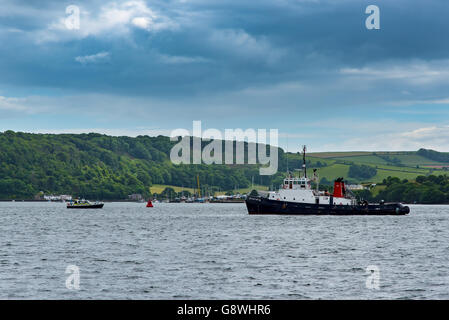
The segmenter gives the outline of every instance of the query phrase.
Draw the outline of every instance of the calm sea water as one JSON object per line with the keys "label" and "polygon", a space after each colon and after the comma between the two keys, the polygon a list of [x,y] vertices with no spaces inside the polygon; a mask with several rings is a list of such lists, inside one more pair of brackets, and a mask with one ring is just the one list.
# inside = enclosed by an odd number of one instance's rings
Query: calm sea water
{"label": "calm sea water", "polygon": [[[153,208],[145,208],[145,204],[129,203],[106,203],[103,210],[67,210],[63,203],[42,203],[2,202],[0,206],[0,299],[265,299],[449,299],[449,206],[412,206],[410,215],[401,217],[277,216],[248,216],[244,204],[158,204]],[[80,290],[66,289],[67,265],[77,265],[80,271]],[[369,264],[379,267],[379,290],[366,288],[367,270]]]}

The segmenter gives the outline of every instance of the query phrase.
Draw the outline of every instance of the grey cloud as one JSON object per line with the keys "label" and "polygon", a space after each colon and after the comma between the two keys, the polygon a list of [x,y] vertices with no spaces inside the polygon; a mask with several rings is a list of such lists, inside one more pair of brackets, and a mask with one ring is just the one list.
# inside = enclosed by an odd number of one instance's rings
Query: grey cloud
{"label": "grey cloud", "polygon": [[[94,21],[108,4],[103,1],[79,1],[80,6],[88,13],[94,27],[103,32],[89,31],[82,36],[65,39],[63,34],[57,34],[50,43],[37,43],[32,39],[63,17],[65,5],[58,1],[43,1],[38,4],[24,1],[3,1],[6,14],[0,14],[0,25],[23,32],[0,31],[0,42],[9,44],[0,51],[0,82],[11,86],[62,90],[66,94],[89,94],[93,93],[149,97],[175,104],[190,103],[188,98],[201,96],[222,106],[240,105],[243,109],[268,108],[281,104],[288,110],[293,110],[299,106],[319,106],[324,109],[330,106],[360,105],[365,103],[368,96],[372,104],[407,100],[445,99],[448,88],[446,77],[427,74],[432,83],[413,83],[413,79],[426,79],[425,73],[437,68],[445,70],[449,58],[448,25],[449,3],[443,0],[415,1],[375,1],[381,9],[381,30],[369,31],[364,28],[365,9],[372,1],[347,0],[343,1],[320,0],[314,1],[197,1],[146,1],[145,7],[163,17],[161,21],[170,25],[152,33],[140,19],[133,28],[132,18],[143,17],[136,13],[126,18],[126,33],[112,22],[109,29]],[[86,69],[78,62],[99,61],[94,54],[108,51],[108,64],[90,63]],[[417,61],[428,70],[417,70]],[[287,90],[292,83],[301,85]],[[251,95],[250,90],[260,93]],[[123,2],[116,5],[122,9]]]}

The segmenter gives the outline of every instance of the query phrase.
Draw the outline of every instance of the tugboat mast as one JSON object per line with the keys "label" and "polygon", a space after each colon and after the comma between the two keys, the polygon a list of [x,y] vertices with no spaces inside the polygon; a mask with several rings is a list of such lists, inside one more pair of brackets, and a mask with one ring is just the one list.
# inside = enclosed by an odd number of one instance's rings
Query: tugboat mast
{"label": "tugboat mast", "polygon": [[306,147],[304,144],[303,149],[303,165],[304,173],[304,177],[307,178],[306,164],[306,160],[305,156],[306,152]]}

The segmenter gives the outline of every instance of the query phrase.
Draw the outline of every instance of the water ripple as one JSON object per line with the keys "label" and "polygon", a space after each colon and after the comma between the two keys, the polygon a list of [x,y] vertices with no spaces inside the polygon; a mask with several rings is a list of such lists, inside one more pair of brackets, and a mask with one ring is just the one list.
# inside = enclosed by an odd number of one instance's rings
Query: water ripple
{"label": "water ripple", "polygon": [[[411,215],[403,217],[340,217],[248,216],[243,204],[158,204],[149,210],[139,203],[106,203],[104,210],[91,210],[69,211],[60,203],[1,203],[0,204],[0,235],[2,246],[0,254],[0,299],[240,299],[449,299],[449,206],[412,206]],[[80,291],[68,290],[65,286],[67,265],[77,265],[80,269]],[[367,268],[370,264],[380,269],[380,290],[366,289]]]}

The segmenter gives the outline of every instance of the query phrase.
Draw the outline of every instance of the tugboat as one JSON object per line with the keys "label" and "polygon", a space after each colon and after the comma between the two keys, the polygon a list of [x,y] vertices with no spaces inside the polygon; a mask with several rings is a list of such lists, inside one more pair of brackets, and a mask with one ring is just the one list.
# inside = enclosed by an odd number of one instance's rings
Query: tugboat
{"label": "tugboat", "polygon": [[76,199],[78,200],[71,201],[67,203],[67,208],[70,209],[99,209],[103,208],[104,204],[105,203],[99,202],[97,202],[93,203],[87,200],[80,200]]}
{"label": "tugboat", "polygon": [[[305,155],[307,147],[303,147],[303,177],[294,177],[290,174],[285,178],[281,187],[278,191],[272,191],[265,195],[249,196],[245,201],[249,214],[301,215],[407,215],[410,211],[409,207],[399,203],[369,203],[366,201],[358,201],[352,192],[346,188],[343,178],[339,178],[334,181],[334,187],[332,195],[325,191],[318,191],[318,177],[315,168],[313,171],[313,180],[309,179],[307,175]],[[311,181],[315,181],[316,189],[312,189]]]}

